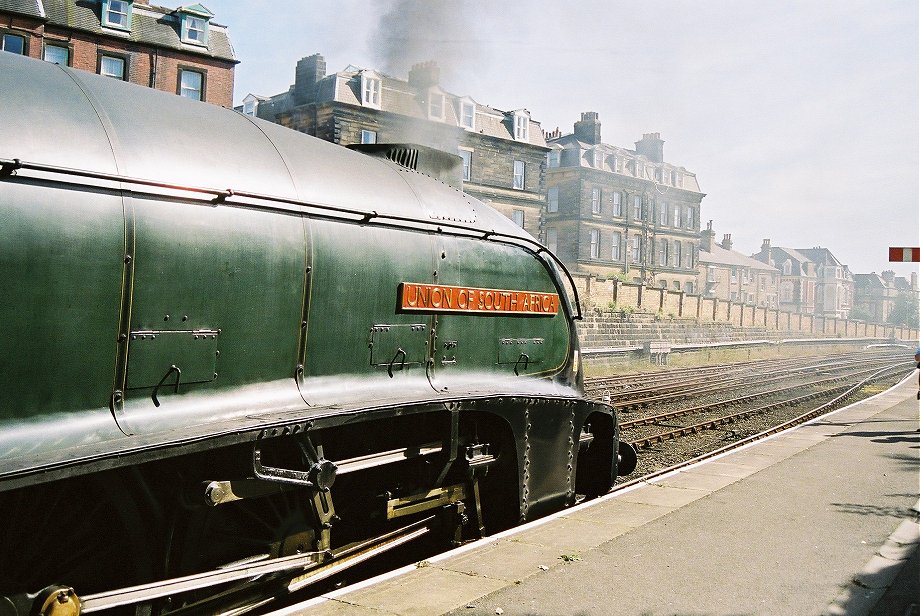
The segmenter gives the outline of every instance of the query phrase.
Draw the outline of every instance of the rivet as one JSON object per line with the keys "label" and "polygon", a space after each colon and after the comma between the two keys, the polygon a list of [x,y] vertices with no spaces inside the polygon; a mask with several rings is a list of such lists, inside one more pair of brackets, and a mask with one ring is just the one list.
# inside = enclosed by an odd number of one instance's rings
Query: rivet
{"label": "rivet", "polygon": [[168,321],[170,319],[170,315],[168,314],[166,314],[164,318],[164,321]]}

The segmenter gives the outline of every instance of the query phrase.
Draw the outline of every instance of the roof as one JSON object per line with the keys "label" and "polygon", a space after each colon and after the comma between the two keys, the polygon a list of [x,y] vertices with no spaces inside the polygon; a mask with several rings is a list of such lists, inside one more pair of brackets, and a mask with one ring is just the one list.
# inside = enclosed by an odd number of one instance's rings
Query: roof
{"label": "roof", "polygon": [[[133,2],[130,34],[114,34],[111,29],[101,27],[100,3],[94,2],[67,0],[41,0],[40,5],[44,7],[48,26],[77,30],[157,47],[178,50],[189,54],[206,56],[236,63],[236,58],[225,26],[212,22],[208,25],[208,43],[206,47],[182,43],[180,39],[180,20],[178,14],[179,9],[173,9]],[[207,9],[199,4],[185,7],[186,11],[202,16]],[[37,2],[0,0],[0,10],[6,5],[29,5]]]}
{"label": "roof", "polygon": [[594,144],[580,141],[573,132],[547,141],[547,147],[559,146],[564,150],[576,150],[579,154],[574,165],[571,159],[560,166],[568,168],[577,167],[599,171],[625,175],[629,177],[636,177],[625,171],[625,166],[621,167],[622,171],[615,171],[594,167],[593,160],[589,160],[584,156],[580,155],[584,152],[600,150],[606,157],[615,156],[624,161],[640,161],[646,169],[646,177],[640,177],[639,180],[649,180],[662,185],[669,189],[672,185],[654,180],[654,175],[648,177],[648,170],[660,168],[667,172],[678,171],[682,178],[682,185],[673,187],[680,189],[701,193],[696,174],[681,166],[666,162],[661,163],[655,162],[635,150],[605,143]]}
{"label": "roof", "polygon": [[872,288],[879,289],[884,289],[888,286],[881,277],[880,275],[873,272],[873,273],[864,274],[858,273],[853,275],[855,288],[866,289]]}
{"label": "roof", "polygon": [[820,265],[828,265],[840,267],[847,267],[837,259],[827,248],[815,247],[816,248],[804,249],[798,249],[798,252],[806,256],[811,261]]}
{"label": "roof", "polygon": [[18,14],[39,19],[43,19],[45,15],[44,9],[41,0],[0,0],[0,11]]}
{"label": "roof", "polygon": [[699,250],[698,262],[710,264],[741,267],[762,271],[779,272],[776,268],[732,250],[727,250],[713,243],[710,251]]}
{"label": "roof", "polygon": [[[381,80],[381,92],[380,111],[428,122],[440,123],[461,130],[459,114],[460,102],[472,102],[475,106],[475,132],[482,135],[513,141],[513,116],[516,111],[504,111],[490,106],[477,103],[469,96],[453,94],[436,85],[426,88],[417,88],[404,79],[391,76],[377,70],[365,69],[350,65],[343,70],[325,76],[316,83],[315,95],[302,104],[334,102],[362,107],[361,79],[363,74],[370,74]],[[275,114],[291,110],[299,105],[294,99],[294,86],[290,87],[288,91],[272,96],[262,108],[267,113],[261,117],[271,117]],[[432,120],[427,114],[427,95],[432,91],[445,95],[444,121]],[[528,139],[526,143],[545,148],[546,143],[540,123],[531,118],[529,122]]]}

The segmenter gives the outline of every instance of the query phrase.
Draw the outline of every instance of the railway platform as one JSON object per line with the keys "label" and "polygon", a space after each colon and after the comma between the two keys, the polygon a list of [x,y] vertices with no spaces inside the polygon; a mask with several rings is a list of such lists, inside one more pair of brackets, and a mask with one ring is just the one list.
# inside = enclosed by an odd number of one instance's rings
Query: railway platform
{"label": "railway platform", "polygon": [[898,386],[792,430],[663,477],[633,487],[368,582],[275,613],[316,616],[451,615],[719,615],[920,615],[920,437],[915,373]]}

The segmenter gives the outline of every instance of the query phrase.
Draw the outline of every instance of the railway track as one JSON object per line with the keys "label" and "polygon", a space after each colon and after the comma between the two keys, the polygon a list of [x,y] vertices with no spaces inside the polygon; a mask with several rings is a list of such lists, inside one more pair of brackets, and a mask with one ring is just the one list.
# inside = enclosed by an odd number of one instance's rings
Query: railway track
{"label": "railway track", "polygon": [[[903,354],[870,352],[847,356],[802,359],[797,361],[767,361],[749,362],[742,366],[722,366],[680,370],[676,375],[640,374],[615,377],[622,388],[610,401],[621,405],[621,438],[628,440],[642,426],[657,428],[659,433],[630,441],[639,448],[639,465],[634,473],[617,481],[614,492],[733,450],[814,419],[861,397],[866,397],[897,383],[912,372],[916,365]],[[655,390],[649,383],[656,382],[665,390],[681,382],[686,386],[688,381],[697,383],[682,390],[681,399],[697,400],[704,398],[711,401],[657,414],[654,402],[624,404],[618,395],[625,391]],[[770,370],[772,376],[742,387],[737,381],[738,375],[761,376]],[[662,430],[663,425],[681,418],[689,418],[687,425]],[[714,375],[733,374],[735,378],[719,379],[718,387],[710,387]],[[595,395],[599,398],[609,391],[610,381],[606,381],[603,388],[594,388]],[[397,569],[414,561],[393,562],[390,569]],[[335,587],[352,583],[358,580],[341,578]],[[416,560],[429,558],[435,554],[422,556],[415,553]],[[795,382],[776,387],[783,380]]]}

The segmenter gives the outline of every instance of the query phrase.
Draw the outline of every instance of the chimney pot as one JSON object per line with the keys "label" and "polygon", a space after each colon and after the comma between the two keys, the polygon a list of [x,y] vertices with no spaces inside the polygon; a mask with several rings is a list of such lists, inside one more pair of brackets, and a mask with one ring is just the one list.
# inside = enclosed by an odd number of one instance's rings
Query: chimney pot
{"label": "chimney pot", "polygon": [[440,71],[436,61],[428,61],[413,65],[409,72],[408,79],[409,85],[419,89],[426,89],[439,83]]}

